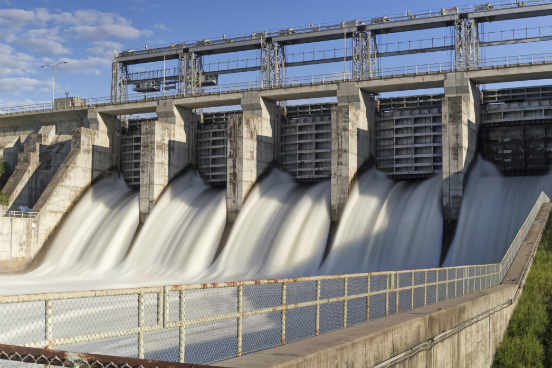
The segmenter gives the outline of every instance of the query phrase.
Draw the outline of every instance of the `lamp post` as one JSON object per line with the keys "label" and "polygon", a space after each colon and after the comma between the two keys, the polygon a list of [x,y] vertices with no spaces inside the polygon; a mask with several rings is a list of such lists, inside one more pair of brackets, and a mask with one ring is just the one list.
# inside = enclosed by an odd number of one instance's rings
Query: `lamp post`
{"label": "lamp post", "polygon": [[52,70],[52,110],[54,110],[55,104],[54,106],[55,96],[55,68],[59,65],[68,63],[68,61],[62,60],[59,61],[51,64],[46,64],[41,66],[41,68],[51,68]]}

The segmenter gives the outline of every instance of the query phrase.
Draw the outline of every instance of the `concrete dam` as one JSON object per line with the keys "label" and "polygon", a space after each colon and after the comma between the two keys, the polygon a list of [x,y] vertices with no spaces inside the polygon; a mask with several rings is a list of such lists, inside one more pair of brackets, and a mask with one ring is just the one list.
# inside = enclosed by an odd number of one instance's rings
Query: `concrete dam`
{"label": "concrete dam", "polygon": [[[423,351],[432,351],[433,366],[447,366],[437,358],[448,340],[499,315],[498,336],[490,340],[491,328],[476,331],[489,342],[479,360],[466,365],[488,365],[506,327],[517,298],[510,291],[521,287],[550,209],[548,195],[552,194],[552,85],[523,86],[524,81],[552,78],[552,57],[541,54],[484,60],[480,56],[480,48],[548,40],[549,35],[527,33],[497,40],[480,38],[481,23],[552,15],[552,3],[477,6],[466,11],[453,8],[395,19],[385,17],[301,30],[292,29],[232,39],[207,40],[155,49],[120,52],[113,60],[111,95],[108,101],[67,97],[49,104],[4,110],[0,117],[0,147],[10,174],[2,189],[7,199],[0,222],[0,316],[26,309],[16,322],[7,317],[0,321],[0,343],[187,363],[221,362],[221,366],[259,366],[256,355],[297,344],[383,317],[399,330],[411,328],[392,319],[420,307],[442,326],[403,343],[395,351],[380,350],[370,359],[349,354],[361,366],[390,366],[414,359],[430,361]],[[451,43],[378,52],[377,35],[449,27],[458,33]],[[342,39],[352,41],[351,55],[296,61],[283,51],[293,45]],[[451,49],[456,59],[448,65],[407,67],[387,71],[378,64],[387,57],[435,52]],[[209,68],[201,61],[212,55],[259,49],[258,66]],[[285,71],[294,67],[344,61],[352,72],[304,78],[286,78]],[[261,81],[225,87],[218,82],[222,75],[260,71]],[[446,311],[471,303],[462,320],[433,316],[439,306],[448,302]],[[132,67],[163,61],[164,70],[134,71]],[[520,82],[516,87],[486,88],[487,83]],[[446,350],[454,367],[463,353]],[[384,94],[429,89],[437,93]],[[465,354],[476,354],[477,342],[466,346]],[[164,67],[167,60],[176,63],[174,69]],[[302,359],[294,352],[291,366]],[[140,96],[127,93],[130,85]]]}

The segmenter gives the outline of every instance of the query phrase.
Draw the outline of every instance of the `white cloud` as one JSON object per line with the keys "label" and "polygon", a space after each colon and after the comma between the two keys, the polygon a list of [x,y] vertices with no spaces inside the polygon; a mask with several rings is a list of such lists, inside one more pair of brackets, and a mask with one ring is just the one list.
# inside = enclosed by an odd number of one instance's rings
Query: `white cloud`
{"label": "white cloud", "polygon": [[62,44],[62,39],[59,35],[59,28],[56,27],[52,28],[47,28],[33,29],[26,32],[18,38],[18,42],[34,52],[45,55],[56,55],[67,54],[71,52]]}
{"label": "white cloud", "polygon": [[114,56],[117,51],[121,50],[123,45],[119,42],[107,41],[93,41],[93,47],[88,48],[87,51],[92,54],[103,56]]}
{"label": "white cloud", "polygon": [[11,77],[15,76],[24,75],[31,73],[33,69],[37,62],[35,58],[28,54],[20,52],[16,52],[12,47],[6,44],[0,44],[0,77],[5,76]]}
{"label": "white cloud", "polygon": [[79,59],[63,58],[64,61],[67,61],[67,64],[62,64],[58,67],[60,71],[75,74],[90,74],[97,75],[104,74],[109,71],[112,63],[111,55],[107,55],[107,57],[90,56],[83,59]]}
{"label": "white cloud", "polygon": [[169,30],[169,29],[166,25],[162,24],[158,24],[154,25],[154,28],[159,30],[161,31],[168,32]]}
{"label": "white cloud", "polygon": [[100,25],[82,25],[71,27],[67,30],[76,38],[82,40],[95,41],[113,39],[136,39],[142,35],[147,36],[151,35],[151,32],[147,30],[141,31],[129,25],[123,24],[102,24]]}
{"label": "white cloud", "polygon": [[0,78],[0,92],[9,92],[15,94],[19,92],[30,91],[34,91],[39,88],[42,89],[47,90],[49,82],[27,77],[15,77],[13,78]]}
{"label": "white cloud", "polygon": [[6,26],[15,27],[23,25],[32,22],[35,16],[34,12],[26,10],[20,9],[0,9],[0,26]]}
{"label": "white cloud", "polygon": [[[143,36],[150,36],[152,32],[146,29],[142,30],[134,27],[128,19],[117,14],[106,12],[102,12],[95,10],[77,10],[73,12],[51,12],[49,9],[39,8],[34,10],[14,9],[0,9],[0,39],[8,42],[12,42],[16,39],[16,35],[25,27],[34,26],[45,28],[60,27],[60,34],[82,40],[88,40],[97,41],[113,39],[133,39]],[[63,46],[59,40],[48,39],[50,50],[59,53],[64,53]]]}

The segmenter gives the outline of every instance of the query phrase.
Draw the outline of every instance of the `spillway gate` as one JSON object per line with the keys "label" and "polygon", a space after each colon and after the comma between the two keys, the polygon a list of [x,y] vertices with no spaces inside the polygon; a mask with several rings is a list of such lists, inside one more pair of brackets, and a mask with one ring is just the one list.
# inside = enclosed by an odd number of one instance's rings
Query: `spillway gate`
{"label": "spillway gate", "polygon": [[526,175],[542,173],[546,172],[552,163],[552,86],[541,86],[537,87],[530,87],[482,91],[482,105],[481,109],[482,123],[479,139],[482,154],[485,159],[492,162],[506,175]]}
{"label": "spillway gate", "polygon": [[398,179],[404,179],[430,176],[435,173],[440,171],[442,166],[442,94],[390,98],[378,100],[378,105],[376,115],[376,164],[377,168]]}
{"label": "spillway gate", "polygon": [[331,177],[331,112],[336,104],[310,104],[286,107],[287,113],[283,115],[280,131],[280,162],[286,171],[293,175],[298,181],[308,181],[325,179]]}

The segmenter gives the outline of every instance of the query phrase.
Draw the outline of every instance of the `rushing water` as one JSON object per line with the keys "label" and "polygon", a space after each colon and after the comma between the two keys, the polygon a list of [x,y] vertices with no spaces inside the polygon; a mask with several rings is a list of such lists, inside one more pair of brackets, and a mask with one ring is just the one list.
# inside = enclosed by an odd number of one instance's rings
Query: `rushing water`
{"label": "rushing water", "polygon": [[550,196],[552,192],[552,175],[536,176],[520,176],[504,177],[490,162],[478,159],[473,168],[466,186],[459,219],[455,236],[444,263],[447,266],[471,264],[482,264],[499,262],[504,255],[510,243],[532,208],[540,192],[543,191]]}
{"label": "rushing water", "polygon": [[[286,173],[275,169],[251,190],[233,226],[226,230],[226,202],[224,189],[211,188],[203,182],[196,172],[189,171],[170,184],[138,233],[138,195],[127,187],[121,178],[114,176],[99,181],[88,191],[68,215],[47,249],[42,254],[35,269],[25,274],[0,276],[2,294],[59,290],[123,287],[177,283],[304,276],[308,275],[350,273],[438,266],[441,253],[443,221],[440,203],[440,180],[438,176],[422,181],[396,183],[374,168],[365,172],[355,182],[334,236],[330,240],[330,181],[313,184],[298,184]],[[541,191],[552,192],[551,176],[519,177],[504,177],[489,163],[478,158],[467,184],[456,234],[444,265],[498,262]]]}
{"label": "rushing water", "polygon": [[[103,179],[91,187],[66,217],[52,241],[40,256],[34,269],[24,274],[0,276],[0,294],[131,287],[180,283],[350,273],[438,266],[441,253],[443,221],[440,202],[440,176],[414,182],[394,182],[374,168],[361,174],[354,184],[335,234],[330,240],[330,183],[298,184],[285,172],[274,170],[251,190],[234,224],[227,229],[225,190],[208,187],[195,172],[189,171],[172,182],[162,195],[142,227],[138,230],[138,194],[130,190],[121,178],[114,176]],[[491,164],[478,159],[467,184],[455,238],[445,261],[446,265],[498,262],[541,191],[552,192],[552,177],[503,177]],[[80,323],[56,323],[56,334],[74,336],[89,330],[106,331],[128,328],[129,321],[138,321],[138,308],[123,297],[113,297],[97,305],[88,299],[56,304],[56,318],[75,318]],[[186,330],[187,360],[194,362],[206,362],[235,354],[231,349],[237,327],[235,318],[212,324],[202,324]],[[0,323],[0,342],[22,344],[44,338],[42,303],[34,303],[30,310],[12,310],[9,304],[0,305]],[[113,339],[70,345],[71,350],[130,356],[136,355],[136,336],[124,336]],[[177,336],[165,331],[148,335],[148,358],[177,360],[179,349]],[[276,313],[247,321],[247,329],[280,340],[280,315]],[[236,294],[231,288],[198,304],[213,310],[226,307],[235,308]],[[144,308],[150,314],[157,310],[155,298],[147,298]],[[303,336],[302,324],[290,325],[287,334]],[[186,310],[188,318],[201,314],[203,310]],[[244,297],[246,308],[260,300]],[[186,299],[188,303],[202,295],[190,293]],[[171,310],[179,310],[173,299]]]}
{"label": "rushing water", "polygon": [[361,175],[354,185],[336,233],[335,240],[326,262],[322,267],[322,272],[336,274],[428,267],[438,266],[441,249],[442,237],[442,216],[440,206],[440,178],[436,177],[420,182],[393,182],[381,172],[371,169]]}

